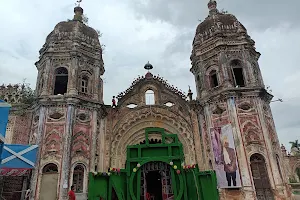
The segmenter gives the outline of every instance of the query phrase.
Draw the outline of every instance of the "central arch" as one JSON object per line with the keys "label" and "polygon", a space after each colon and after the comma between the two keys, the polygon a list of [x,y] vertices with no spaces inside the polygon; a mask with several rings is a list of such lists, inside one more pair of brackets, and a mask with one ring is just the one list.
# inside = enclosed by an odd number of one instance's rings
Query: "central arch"
{"label": "central arch", "polygon": [[[111,161],[112,166],[121,168],[125,166],[126,158],[126,147],[129,145],[138,144],[145,139],[144,131],[146,128],[153,127],[161,128],[165,129],[167,133],[178,134],[178,139],[183,145],[183,149],[185,156],[185,162],[190,164],[194,163],[196,159],[194,142],[193,141],[191,128],[188,123],[184,119],[177,115],[177,116],[170,117],[171,113],[168,115],[155,112],[150,113],[147,108],[146,113],[139,112],[130,117],[131,120],[125,120],[121,122],[114,132],[115,134],[112,142],[111,149],[112,160]],[[155,139],[159,140],[159,137],[152,136],[150,139]]]}

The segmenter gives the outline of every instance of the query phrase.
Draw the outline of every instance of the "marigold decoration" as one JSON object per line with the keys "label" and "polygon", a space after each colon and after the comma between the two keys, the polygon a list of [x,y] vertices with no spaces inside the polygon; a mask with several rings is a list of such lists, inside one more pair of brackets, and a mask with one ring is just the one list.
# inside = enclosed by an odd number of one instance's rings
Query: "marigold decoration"
{"label": "marigold decoration", "polygon": [[183,166],[183,169],[187,170],[194,169],[196,168],[196,164],[192,164],[194,165],[187,165]]}

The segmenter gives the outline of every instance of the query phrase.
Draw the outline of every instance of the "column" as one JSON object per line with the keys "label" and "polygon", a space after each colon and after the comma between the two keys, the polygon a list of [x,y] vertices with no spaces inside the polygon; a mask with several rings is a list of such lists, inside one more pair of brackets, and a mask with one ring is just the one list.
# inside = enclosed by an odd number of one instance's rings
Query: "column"
{"label": "column", "polygon": [[71,158],[71,154],[72,138],[73,128],[74,114],[75,108],[73,104],[68,104],[67,113],[66,123],[64,139],[63,144],[63,154],[61,170],[60,174],[61,176],[60,183],[59,196],[59,200],[67,199],[68,191],[70,188],[69,179],[70,181]]}
{"label": "column", "polygon": [[43,85],[41,95],[48,95],[49,93],[49,91],[48,87],[50,83],[54,84],[54,82],[50,82],[49,78],[51,65],[51,61],[50,58],[46,58],[46,61],[44,73],[43,74],[42,72],[40,77],[39,82],[43,81]]}
{"label": "column", "polygon": [[[267,157],[265,161],[266,162],[266,166],[270,168],[268,169],[267,169],[271,185],[272,186],[276,189],[276,185],[282,184],[281,183],[279,180],[281,179],[279,173],[275,157],[275,153],[272,147],[272,144],[269,138],[270,138],[265,120],[263,113],[264,113],[262,102],[262,100],[258,100],[258,104],[257,109],[258,107],[258,113],[262,128],[263,135],[265,142],[267,151]],[[280,154],[280,152],[277,153]]]}
{"label": "column", "polygon": [[227,101],[229,109],[229,114],[231,122],[234,141],[235,141],[235,145],[238,161],[241,179],[242,185],[244,187],[245,199],[252,199],[252,195],[254,189],[252,185],[250,173],[249,169],[247,156],[244,147],[244,145],[241,132],[239,126],[235,103],[235,98],[231,98],[227,100]]}
{"label": "column", "polygon": [[93,119],[92,132],[92,136],[91,153],[90,170],[88,171],[94,171],[95,169],[96,152],[97,146],[96,142],[97,140],[97,112],[95,109],[93,112]]}
{"label": "column", "polygon": [[96,100],[98,100],[99,96],[100,88],[101,86],[99,80],[100,80],[99,69],[100,71],[99,67],[96,67],[94,73],[94,82],[97,83],[93,85],[94,89],[93,87],[93,96],[95,97],[92,97]]}
{"label": "column", "polygon": [[70,66],[68,81],[69,81],[68,86],[69,89],[68,92],[69,95],[78,95],[77,84],[78,79],[77,75],[78,69],[78,60],[76,56],[77,56],[75,52],[71,52],[72,59],[71,64],[71,68]]}
{"label": "column", "polygon": [[100,146],[99,148],[100,152],[98,152],[99,156],[98,171],[106,171],[105,166],[105,144],[106,146],[105,141],[105,119],[102,118],[100,121],[99,136],[98,134],[99,146]]}
{"label": "column", "polygon": [[39,147],[38,146],[37,159],[37,163],[35,168],[32,172],[32,175],[30,183],[30,187],[31,191],[30,200],[32,200],[37,199],[38,195],[37,193],[36,195],[36,190],[38,181],[38,177],[39,173],[40,163],[42,142],[44,129],[45,119],[46,108],[43,106],[41,106],[39,112],[39,116],[38,129],[36,139],[36,143]]}

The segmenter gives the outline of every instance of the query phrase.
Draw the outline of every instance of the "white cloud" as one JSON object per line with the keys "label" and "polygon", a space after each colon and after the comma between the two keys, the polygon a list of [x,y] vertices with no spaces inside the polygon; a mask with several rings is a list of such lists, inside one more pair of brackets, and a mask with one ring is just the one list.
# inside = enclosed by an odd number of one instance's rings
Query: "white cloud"
{"label": "white cloud", "polygon": [[[106,72],[104,76],[105,80],[104,94],[106,103],[110,103],[112,96],[128,88],[134,78],[145,73],[143,66],[148,60],[154,65],[153,74],[159,74],[186,92],[189,84],[195,90],[193,75],[189,72],[190,66],[189,58],[193,39],[198,19],[204,19],[207,13],[206,2],[202,3],[197,0],[190,0],[184,3],[175,0],[171,2],[153,1],[149,5],[140,1],[118,0],[102,1],[92,0],[81,3],[89,19],[90,26],[101,31],[103,35],[100,42],[106,45],[104,60]],[[270,85],[276,98],[283,98],[284,103],[272,103],[273,112],[280,140],[288,146],[288,141],[298,139],[299,124],[298,117],[300,101],[300,71],[297,65],[300,61],[300,28],[296,24],[294,19],[296,7],[290,8],[275,0],[272,5],[275,11],[277,6],[283,8],[279,15],[274,12],[268,12],[261,8],[261,4],[252,3],[247,6],[237,6],[240,1],[236,0],[227,0],[229,2],[221,1],[219,5],[225,7],[239,18],[242,23],[247,27],[249,33],[256,42],[257,50],[262,53],[260,60],[260,65],[266,85]],[[53,1],[39,0],[24,1],[20,0],[3,1],[0,9],[1,17],[0,48],[0,83],[20,83],[25,77],[34,87],[36,79],[36,70],[34,64],[38,59],[38,52],[44,43],[47,36],[58,22],[73,18],[73,1],[51,0]]]}

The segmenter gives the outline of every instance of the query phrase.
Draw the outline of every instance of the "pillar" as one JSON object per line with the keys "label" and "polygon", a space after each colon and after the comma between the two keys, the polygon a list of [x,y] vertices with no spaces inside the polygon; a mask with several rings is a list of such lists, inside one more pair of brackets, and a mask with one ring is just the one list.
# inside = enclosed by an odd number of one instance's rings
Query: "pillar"
{"label": "pillar", "polygon": [[227,100],[230,119],[232,126],[233,137],[235,142],[235,145],[238,161],[240,173],[242,185],[244,187],[245,199],[252,199],[253,192],[254,190],[251,179],[250,171],[248,163],[247,154],[244,147],[242,135],[240,130],[239,125],[236,108],[235,103],[235,98],[231,98]]}
{"label": "pillar", "polygon": [[38,148],[37,157],[37,161],[38,161],[35,168],[32,172],[32,175],[30,183],[30,188],[31,192],[30,199],[31,200],[37,199],[38,195],[36,192],[37,187],[38,179],[40,164],[41,153],[42,147],[41,149],[42,144],[42,140],[44,135],[43,133],[44,131],[45,117],[46,109],[44,106],[41,106],[39,112],[39,116],[38,129],[36,139],[36,143],[39,147]]}
{"label": "pillar", "polygon": [[[45,71],[44,73],[41,73],[41,76],[39,80],[38,86],[41,81],[43,81],[43,85],[41,95],[48,95],[50,91],[49,92],[49,87],[48,87],[50,83],[49,76],[50,76],[51,61],[50,58],[46,58]],[[53,81],[53,83],[51,82],[53,85],[54,83]]]}
{"label": "pillar", "polygon": [[68,87],[69,88],[68,93],[70,95],[78,95],[77,84],[78,76],[77,78],[78,72],[78,60],[75,52],[71,52],[72,57],[71,66],[69,69],[68,82],[69,80]]}
{"label": "pillar", "polygon": [[105,146],[109,144],[105,144],[105,119],[102,118],[100,121],[99,133],[98,138],[100,149],[99,147],[100,152],[99,153],[98,152],[99,156],[98,171],[106,171],[105,166],[105,152],[106,154],[105,149],[106,149]]}
{"label": "pillar", "polygon": [[67,199],[68,191],[70,188],[69,179],[70,181],[71,158],[71,154],[72,138],[73,128],[74,114],[75,108],[73,104],[69,103],[67,109],[67,114],[65,131],[65,135],[63,143],[63,152],[62,165],[60,173],[60,181],[59,196],[59,200]]}
{"label": "pillar", "polygon": [[93,112],[93,117],[92,134],[91,155],[90,170],[88,171],[94,171],[95,169],[96,152],[97,144],[96,145],[97,139],[97,112],[95,109]]}

